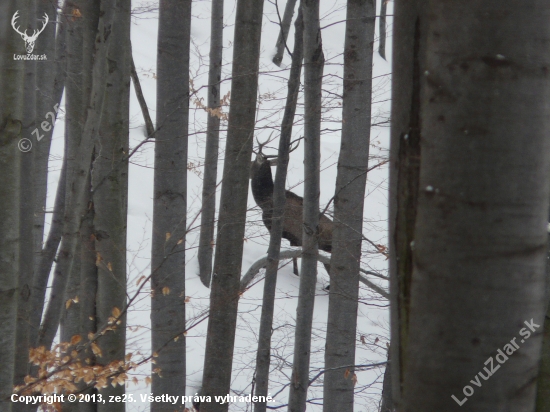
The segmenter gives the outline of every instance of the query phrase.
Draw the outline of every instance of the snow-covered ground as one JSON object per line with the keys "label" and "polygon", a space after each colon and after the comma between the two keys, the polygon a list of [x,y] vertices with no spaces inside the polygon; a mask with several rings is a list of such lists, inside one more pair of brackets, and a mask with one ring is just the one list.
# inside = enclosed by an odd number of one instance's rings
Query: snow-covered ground
{"label": "snow-covered ground", "polygon": [[[208,309],[209,291],[199,280],[196,253],[202,185],[202,171],[207,113],[193,102],[199,97],[206,103],[206,95],[201,87],[207,84],[210,25],[210,1],[198,0],[193,2],[191,79],[197,93],[191,100],[189,151],[188,224],[192,229],[187,238],[186,293],[190,300],[186,310],[190,325],[200,320]],[[324,93],[327,105],[324,115],[321,158],[321,203],[323,208],[334,194],[341,122],[341,92],[346,1],[342,0],[323,1],[321,5],[323,47],[326,59]],[[153,199],[153,142],[147,144],[131,159],[130,172],[128,218],[128,280],[130,297],[135,291],[138,280],[150,273],[151,227]],[[286,93],[289,57],[286,53],[281,69],[271,62],[279,29],[275,2],[265,2],[258,104],[257,137],[266,139],[272,130],[280,127]],[[270,378],[270,390],[276,401],[272,406],[286,404],[288,396],[287,386],[291,370],[295,313],[299,281],[288,264],[279,271],[272,349],[272,372]],[[240,298],[232,384],[233,394],[250,394],[255,361],[263,285],[260,275],[253,287]],[[359,310],[356,364],[361,365],[385,360],[389,333],[388,302],[362,286]],[[144,93],[154,122],[156,91],[156,46],[158,22],[158,10],[134,14],[132,29],[133,54]],[[375,51],[374,64],[373,125],[371,136],[371,167],[386,158],[389,143],[390,72],[391,62],[383,60]],[[387,166],[369,172],[364,217],[364,236],[378,244],[387,245]],[[129,311],[128,328],[128,352],[134,352],[133,361],[150,354],[149,295],[146,289]],[[328,274],[320,264],[315,309],[311,370],[311,377],[323,369],[328,295],[324,288],[328,283]],[[207,320],[203,320],[189,331],[187,337],[187,364],[188,384],[185,395],[193,395],[201,383]],[[243,272],[267,251],[268,233],[261,221],[259,212],[250,193],[247,232],[243,260]],[[357,372],[356,412],[377,411],[383,368]],[[52,208],[63,151],[63,115],[57,122],[53,142],[49,180],[48,209]],[[225,1],[224,58],[223,78],[230,78],[235,10],[235,2]],[[138,384],[128,381],[127,390],[139,401],[128,405],[128,410],[147,410],[149,405],[140,402],[140,394],[150,394],[150,389],[144,379],[149,373],[150,365],[146,364],[133,374],[139,379]],[[303,191],[303,150],[300,146],[291,156],[287,186],[300,196]],[[144,121],[132,88],[131,95],[130,147],[135,146],[144,139]],[[363,268],[387,273],[387,260],[371,246],[364,244]],[[314,400],[307,410],[320,411],[322,402],[322,376],[310,388],[310,398]],[[303,107],[299,107],[294,137],[301,136]],[[221,134],[219,179],[223,168],[224,129]],[[230,404],[230,411],[251,410],[250,404]],[[144,10],[157,2],[133,2],[135,10]],[[391,34],[393,4],[388,3],[388,30]],[[221,96],[230,90],[230,80],[222,82]],[[293,26],[287,42],[292,49]],[[391,37],[386,54],[391,58]],[[275,153],[276,141],[268,145]],[[281,16],[285,2],[279,1]],[[388,286],[373,278],[379,285]]]}

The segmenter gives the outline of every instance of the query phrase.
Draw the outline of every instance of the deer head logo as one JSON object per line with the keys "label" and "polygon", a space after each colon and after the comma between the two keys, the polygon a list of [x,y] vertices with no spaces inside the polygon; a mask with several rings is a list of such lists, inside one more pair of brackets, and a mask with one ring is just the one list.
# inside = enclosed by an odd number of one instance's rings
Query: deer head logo
{"label": "deer head logo", "polygon": [[16,26],[16,21],[19,17],[19,11],[16,11],[13,16],[11,23],[14,30],[21,36],[25,43],[26,50],[28,54],[32,53],[35,45],[36,40],[40,34],[45,28],[49,21],[49,17],[45,12],[43,19],[43,25],[41,29],[37,30],[33,30],[33,34],[31,36],[27,35],[27,30],[21,33],[19,26]]}

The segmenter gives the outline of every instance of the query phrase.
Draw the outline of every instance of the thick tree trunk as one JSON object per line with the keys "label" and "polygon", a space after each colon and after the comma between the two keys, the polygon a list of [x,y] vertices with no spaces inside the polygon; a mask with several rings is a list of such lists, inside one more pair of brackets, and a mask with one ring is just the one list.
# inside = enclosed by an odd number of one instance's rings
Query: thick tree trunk
{"label": "thick tree trunk", "polygon": [[303,412],[306,408],[307,394],[309,383],[309,373],[311,342],[311,335],[317,273],[317,265],[319,226],[320,164],[320,139],[322,92],[322,79],[324,62],[319,21],[319,0],[305,0],[302,4],[304,27],[304,132],[304,190],[303,213],[303,251],[296,321],[293,365],[291,379],[288,412]]}
{"label": "thick tree trunk", "polygon": [[[152,392],[170,395],[180,395],[185,392],[186,381],[185,308],[185,263],[187,188],[188,115],[189,107],[189,72],[191,0],[161,0],[160,7],[157,65],[157,132],[155,136],[155,168],[152,255],[152,309],[151,314],[153,351],[158,353],[152,368]],[[174,412],[174,406],[167,403],[153,403],[150,408],[154,412]],[[184,405],[180,405],[177,410],[183,410]]]}
{"label": "thick tree trunk", "polygon": [[[19,385],[24,384],[24,378],[28,373],[29,333],[29,301],[31,293],[34,271],[34,261],[35,257],[34,250],[34,178],[33,174],[34,156],[31,148],[30,152],[24,153],[21,158],[20,171],[20,219],[19,252],[18,301],[16,333],[16,346],[14,384]],[[21,63],[25,68],[24,88],[22,92],[24,96],[23,121],[22,126],[22,137],[30,140],[29,146],[32,146],[33,137],[32,133],[36,126],[36,83],[37,61],[26,61]],[[36,0],[27,1],[25,9],[27,14],[28,24],[22,23],[21,29],[36,30]],[[13,411],[24,411],[25,405],[17,404],[13,406]]]}
{"label": "thick tree trunk", "polygon": [[[239,293],[248,190],[249,169],[253,141],[257,94],[261,31],[262,27],[263,2],[254,0],[239,0],[237,4],[234,43],[230,110],[217,236],[206,347],[203,381],[203,396],[224,396],[230,392],[230,384]],[[228,410],[228,404],[211,403],[201,404],[201,412],[222,412]]]}
{"label": "thick tree trunk", "polygon": [[[288,166],[292,131],[299,92],[303,54],[303,24],[301,8],[295,24],[295,35],[291,69],[289,75],[286,105],[282,123],[278,154],[278,162],[273,191],[273,213],[271,221],[270,239],[264,287],[256,364],[256,380],[255,395],[267,397],[268,391],[272,329],[279,259],[283,228],[284,211],[286,200],[285,186]],[[256,402],[254,408],[254,412],[266,412],[266,402]]]}
{"label": "thick tree trunk", "polygon": [[[124,161],[120,167],[121,160],[127,155],[129,142],[129,113],[130,67],[131,52],[130,45],[130,0],[117,0],[116,20],[111,34],[113,38],[107,57],[109,64],[109,72],[106,78],[107,86],[99,134],[95,149],[92,180],[94,218],[93,223],[97,271],[96,315],[97,327],[102,327],[113,314],[114,307],[122,310],[126,305],[126,252],[128,185],[128,163]],[[125,354],[126,318],[122,317],[120,324],[115,325],[115,329],[100,337],[97,342],[103,354],[95,361],[100,365],[106,365],[114,361],[123,361]],[[110,396],[123,396],[125,389],[124,385],[110,386],[99,391],[107,400]],[[97,403],[98,412],[107,411],[111,412],[124,411],[126,405],[122,402],[112,404]],[[93,282],[93,272],[88,276],[82,277],[82,281]],[[102,180],[106,175],[110,176],[96,189],[95,185]],[[81,287],[81,295],[88,293],[88,289]],[[86,312],[91,309],[83,308]]]}
{"label": "thick tree trunk", "polygon": [[540,368],[537,380],[537,391],[536,412],[546,412],[550,411],[550,304],[549,306],[550,298],[550,242],[549,242],[547,251],[546,266],[546,295],[547,311],[544,321],[543,344],[541,354]]}
{"label": "thick tree trunk", "polygon": [[23,117],[23,96],[21,92],[24,86],[24,66],[21,61],[12,60],[12,55],[21,53],[22,39],[15,35],[9,24],[10,19],[18,9],[17,1],[8,0],[0,3],[0,15],[5,16],[0,23],[0,71],[2,75],[0,79],[0,148],[0,174],[4,180],[0,186],[0,266],[0,334],[0,364],[2,368],[0,375],[0,409],[4,412],[11,412],[11,403],[8,399],[12,392],[14,371],[15,340],[19,263],[19,240],[20,163],[22,154],[18,148],[18,143],[22,137],[21,132]]}
{"label": "thick tree trunk", "polygon": [[355,379],[353,368],[339,369],[346,365],[355,365],[355,352],[359,290],[359,272],[361,256],[364,199],[367,174],[370,139],[373,53],[376,7],[374,0],[348,0],[344,54],[344,84],[341,145],[337,169],[337,176],[334,200],[334,216],[333,223],[329,302],[325,356],[325,367],[327,371],[324,378],[323,411],[328,412],[336,410],[343,412],[353,412]]}
{"label": "thick tree trunk", "polygon": [[[287,47],[287,40],[297,0],[287,0],[286,7],[285,5],[284,13],[280,22],[280,30],[276,45],[276,53],[272,60],[274,64],[280,67],[282,60],[283,60],[284,52]],[[279,13],[279,19],[281,17]]]}
{"label": "thick tree trunk", "polygon": [[391,338],[391,372],[393,401],[396,408],[400,405],[402,380],[408,336],[410,288],[412,273],[412,245],[415,238],[415,230],[420,158],[419,102],[420,98],[420,14],[424,0],[400,2],[394,18],[394,39],[399,39],[393,43],[393,72],[400,74],[392,78],[392,122],[389,175],[390,179],[389,212],[389,251]]}
{"label": "thick tree trunk", "polygon": [[223,14],[224,0],[212,0],[210,56],[208,86],[208,107],[213,112],[208,114],[204,172],[199,248],[198,252],[199,272],[200,279],[205,286],[210,287],[212,267],[212,259],[214,244],[214,229],[215,217],[217,168],[218,162],[219,138],[220,117],[214,111],[220,107],[220,88],[223,47]]}
{"label": "thick tree trunk", "polygon": [[[396,65],[392,73],[410,88],[419,87],[419,107],[411,106],[411,101],[394,100],[394,114],[402,111],[412,118],[417,117],[422,149],[415,235],[412,251],[413,266],[408,339],[404,366],[402,400],[398,410],[412,412],[465,410],[486,411],[504,410],[531,411],[535,408],[536,382],[545,309],[545,278],[546,234],[550,180],[550,111],[547,103],[550,96],[547,68],[550,64],[550,28],[547,23],[550,7],[547,3],[492,0],[474,5],[457,2],[417,2],[427,14],[414,19],[413,41],[397,35],[396,42],[417,42],[418,46],[407,56],[418,59],[417,71]],[[411,129],[394,118],[393,135],[408,135]],[[404,1],[397,1],[396,13],[404,13]],[[492,376],[499,365],[503,370]]]}

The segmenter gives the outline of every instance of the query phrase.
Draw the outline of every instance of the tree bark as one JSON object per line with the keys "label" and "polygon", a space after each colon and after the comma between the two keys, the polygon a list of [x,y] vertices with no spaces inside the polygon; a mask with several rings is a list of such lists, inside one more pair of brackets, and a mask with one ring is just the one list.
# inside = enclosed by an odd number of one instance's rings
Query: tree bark
{"label": "tree bark", "polygon": [[[191,12],[191,1],[161,0],[160,7],[157,65],[157,132],[155,136],[155,170],[152,249],[152,308],[151,312],[152,334],[152,350],[158,354],[152,367],[152,392],[170,395],[180,395],[185,392],[186,382],[185,308],[185,256],[187,189],[187,169],[189,90],[189,67]],[[173,412],[174,406],[168,403],[153,403],[150,408],[154,412]],[[184,405],[180,405],[177,410],[183,410]]]}
{"label": "tree bark", "polygon": [[[303,56],[303,28],[302,13],[300,8],[295,25],[295,37],[291,68],[289,76],[286,105],[281,127],[278,155],[278,162],[273,191],[273,207],[268,254],[263,296],[256,363],[256,380],[255,395],[267,397],[268,391],[272,329],[279,259],[283,228],[284,212],[286,200],[285,186],[288,166],[293,124],[298,100]],[[254,412],[266,412],[266,402],[257,402],[254,406]]]}
{"label": "tree bark", "polygon": [[[113,39],[108,52],[107,58],[109,69],[105,79],[107,86],[101,119],[101,125],[96,143],[92,174],[93,228],[94,245],[89,245],[93,252],[95,248],[95,267],[91,267],[93,260],[87,259],[90,269],[81,272],[81,284],[89,283],[93,285],[94,274],[97,278],[97,293],[85,298],[91,300],[95,296],[96,330],[106,324],[113,315],[114,308],[121,310],[126,307],[126,253],[128,186],[128,163],[122,161],[129,151],[129,106],[131,54],[130,41],[130,0],[118,0],[116,6],[116,18],[111,35]],[[114,330],[108,332],[99,338],[97,343],[103,355],[95,360],[97,364],[104,366],[114,361],[124,361],[126,339],[126,317],[122,316],[119,324],[113,325]],[[106,400],[111,396],[124,396],[125,385],[109,386],[98,391]],[[122,401],[114,404],[98,403],[96,411],[123,412],[126,406]],[[81,307],[85,311],[82,318],[94,308],[91,301],[88,307]],[[93,291],[82,287],[79,295],[83,296]],[[102,182],[101,186],[96,188],[97,182]],[[82,270],[86,263],[83,259]],[[82,242],[83,250],[85,238]],[[108,174],[109,178],[103,181]]]}
{"label": "tree bark", "polygon": [[288,412],[303,412],[306,408],[307,394],[309,383],[309,372],[311,341],[311,335],[316,285],[319,225],[320,165],[320,138],[322,95],[322,80],[324,64],[319,17],[320,0],[306,0],[301,4],[304,24],[304,101],[304,190],[303,213],[303,254],[301,264],[301,271],[295,333],[294,355],[290,389]]}
{"label": "tree bark", "polygon": [[23,98],[21,91],[24,86],[24,67],[21,61],[10,60],[10,56],[21,53],[22,39],[15,35],[9,24],[10,19],[18,9],[16,1],[10,0],[0,3],[0,14],[6,17],[0,21],[0,67],[2,75],[0,79],[0,136],[0,174],[4,180],[0,187],[0,250],[0,329],[0,364],[2,368],[0,375],[0,410],[10,412],[12,404],[9,400],[13,388],[17,297],[19,265],[19,229],[20,213],[19,209],[20,193],[20,163],[22,154],[18,149],[23,119]]}
{"label": "tree bark", "polygon": [[540,367],[539,373],[537,379],[537,389],[536,412],[546,412],[550,411],[550,311],[549,313],[550,305],[549,306],[550,298],[550,243],[549,241],[547,250],[546,267],[546,297],[547,309],[544,321],[543,341],[542,345]]}
{"label": "tree bark", "polygon": [[[16,332],[16,346],[14,384],[19,385],[24,384],[24,377],[28,374],[29,334],[29,302],[34,272],[34,181],[33,176],[34,158],[32,149],[28,152],[22,154],[20,168],[20,212],[19,253],[18,300]],[[24,89],[20,92],[24,93],[23,121],[22,126],[22,137],[30,140],[29,146],[31,146],[33,138],[32,132],[36,126],[36,83],[37,61],[23,61],[25,74]],[[23,13],[27,13],[27,23],[21,22],[21,29],[36,30],[36,0],[27,2]],[[25,404],[14,404],[13,411],[24,411]]]}
{"label": "tree bark", "polygon": [[[214,240],[214,231],[217,181],[217,175],[219,140],[220,117],[213,112],[208,113],[203,188],[199,247],[198,251],[199,275],[202,282],[206,287],[210,286],[212,267],[212,260]],[[219,108],[221,104],[220,100],[221,76],[223,48],[223,14],[224,0],[212,0],[210,56],[208,86],[208,108],[214,111]]]}
{"label": "tree bark", "polygon": [[393,51],[393,73],[399,73],[392,78],[392,120],[389,175],[390,179],[389,198],[389,257],[391,333],[391,372],[393,401],[398,410],[401,402],[401,389],[408,336],[410,285],[412,274],[412,252],[411,245],[415,238],[415,230],[420,164],[420,69],[420,27],[419,22],[424,0],[418,0],[407,2],[401,2],[394,13],[394,38]]}
{"label": "tree bark", "polygon": [[[545,308],[545,264],[550,177],[550,120],[548,78],[550,30],[546,21],[550,11],[548,4],[490,0],[476,5],[454,2],[417,2],[426,13],[413,20],[416,29],[412,40],[396,37],[397,42],[419,42],[413,54],[418,60],[418,70],[411,73],[396,65],[393,75],[409,82],[409,88],[419,85],[419,107],[395,106],[393,112],[406,111],[411,118],[417,116],[422,149],[415,235],[412,251],[413,268],[410,298],[409,330],[405,361],[401,410],[411,412],[464,410],[458,405],[465,402],[467,410],[484,411],[506,410],[531,411],[535,408],[536,380],[542,337],[539,327],[543,324]],[[410,130],[398,122],[391,133],[406,135]],[[503,370],[491,376],[489,359],[494,359]],[[403,14],[403,1],[397,1],[396,10]],[[482,373],[488,380],[481,379],[481,388],[474,384]],[[519,349],[509,343],[517,338]]]}
{"label": "tree bark", "polygon": [[[234,42],[230,111],[219,215],[214,269],[211,290],[211,296],[202,389],[204,396],[224,396],[230,392],[230,384],[238,303],[248,191],[249,168],[252,149],[258,85],[258,77],[263,8],[263,2],[252,0],[238,0],[237,5]],[[228,410],[228,404],[211,403],[201,404],[201,412],[222,412]]]}
{"label": "tree bark", "polygon": [[[287,47],[287,40],[297,0],[287,0],[287,1],[282,19],[280,22],[280,30],[276,45],[276,53],[272,60],[274,64],[280,67],[284,56],[284,52]],[[280,14],[278,17],[280,18]]]}
{"label": "tree bark", "polygon": [[327,371],[324,378],[323,409],[326,412],[337,410],[343,412],[353,412],[354,400],[354,368],[338,369],[346,365],[355,365],[355,353],[359,291],[359,273],[361,257],[364,200],[367,174],[370,139],[373,53],[376,7],[375,0],[348,0],[344,52],[344,85],[342,123],[342,134],[334,199],[334,217],[333,222],[329,301],[325,355],[325,367]]}

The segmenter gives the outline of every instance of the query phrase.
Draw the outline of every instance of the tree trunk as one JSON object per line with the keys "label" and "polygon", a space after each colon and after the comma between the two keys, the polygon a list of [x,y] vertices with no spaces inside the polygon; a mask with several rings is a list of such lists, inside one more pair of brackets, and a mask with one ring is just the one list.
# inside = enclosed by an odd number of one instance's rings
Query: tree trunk
{"label": "tree trunk", "polygon": [[303,213],[303,254],[301,264],[301,271],[295,333],[294,355],[290,389],[288,412],[303,412],[306,408],[307,394],[309,383],[309,372],[312,324],[316,285],[319,225],[320,165],[320,139],[322,92],[322,79],[324,62],[319,21],[319,0],[307,0],[302,3],[302,9],[304,25],[304,100],[304,190]]}
{"label": "tree trunk", "polygon": [[329,302],[325,356],[325,376],[324,380],[323,409],[326,412],[337,410],[343,412],[353,412],[354,398],[355,373],[353,368],[339,369],[346,365],[355,365],[355,353],[359,291],[359,273],[361,254],[364,200],[367,174],[370,139],[373,53],[376,7],[374,0],[348,0],[344,54],[344,84],[341,145],[337,169],[337,176],[334,200],[334,226],[332,234],[332,245]]}
{"label": "tree trunk", "polygon": [[[19,385],[24,384],[24,378],[28,373],[29,335],[29,301],[32,287],[35,255],[34,250],[34,182],[33,175],[34,157],[32,149],[21,156],[20,173],[20,217],[19,254],[18,301],[16,335],[16,346],[14,384]],[[23,93],[24,97],[22,132],[22,137],[30,140],[29,146],[32,146],[33,137],[32,133],[37,125],[36,114],[36,83],[37,61],[25,61],[20,63],[24,65],[25,76]],[[36,21],[36,0],[27,1],[24,13],[27,13],[27,24],[21,22],[21,29],[35,30],[37,26]],[[26,407],[22,404],[17,404],[13,406],[13,411],[23,411]]]}
{"label": "tree trunk", "polygon": [[[35,280],[37,275],[36,270],[40,261],[43,242],[47,188],[48,162],[54,125],[50,117],[46,118],[47,113],[57,114],[55,106],[59,104],[61,99],[61,93],[56,93],[63,88],[56,87],[56,79],[60,74],[65,78],[65,68],[60,72],[57,67],[64,62],[64,36],[67,20],[64,14],[57,14],[58,0],[45,2],[37,1],[36,17],[41,20],[46,13],[50,19],[49,23],[41,34],[35,46],[35,53],[39,55],[45,54],[48,59],[39,63],[39,69],[36,74],[36,107],[37,121],[35,126],[42,137],[39,142],[33,137],[34,176],[34,228]],[[46,125],[45,130],[40,127],[45,120],[52,126]],[[36,331],[31,331],[31,336],[36,337]],[[31,328],[36,325],[31,322]],[[59,28],[58,34],[56,35],[57,28]],[[57,25],[55,21],[61,21]]]}
{"label": "tree trunk", "polygon": [[[61,238],[65,203],[66,183],[66,157],[64,157],[52,214],[51,224],[46,241],[43,245],[45,213],[47,189],[47,175],[51,138],[54,129],[53,124],[51,130],[43,133],[44,137],[41,142],[35,145],[34,156],[35,202],[34,231],[35,253],[36,257],[33,284],[30,307],[30,339],[31,345],[36,345],[43,311],[47,286],[53,263]],[[46,29],[46,41],[44,53],[50,56],[55,54],[55,64],[47,66],[48,70],[39,70],[37,84],[37,113],[56,113],[60,103],[67,69],[65,57],[67,20],[64,16],[68,15],[68,7],[67,2],[64,6],[62,15],[52,14],[53,5],[40,2],[38,16],[43,15],[43,11],[49,15],[56,16],[61,22],[56,36],[55,31],[55,25]],[[55,72],[55,76],[51,76],[51,71]],[[52,41],[52,31],[54,36]]]}
{"label": "tree trunk", "polygon": [[[291,69],[289,75],[286,105],[281,127],[278,155],[278,162],[273,191],[273,207],[266,273],[265,277],[256,366],[256,380],[255,395],[267,397],[268,391],[271,344],[272,329],[279,259],[283,228],[284,211],[286,200],[285,186],[288,166],[292,131],[299,92],[303,54],[303,24],[301,8],[295,24],[295,35]],[[256,402],[254,408],[254,412],[266,412],[266,402]]]}
{"label": "tree trunk", "polygon": [[[109,72],[106,78],[107,87],[93,165],[92,181],[94,217],[93,222],[97,270],[96,319],[98,329],[106,324],[113,313],[114,308],[121,310],[126,306],[126,252],[128,185],[128,162],[119,163],[128,154],[129,124],[130,62],[131,57],[130,40],[130,0],[117,0],[116,20],[111,34],[113,38],[107,57],[109,64]],[[125,351],[126,320],[125,315],[113,330],[100,337],[97,343],[102,352],[102,356],[97,358],[96,363],[104,366],[114,361],[124,361]],[[111,396],[123,396],[125,389],[124,385],[110,386],[99,391],[106,400]],[[97,403],[97,411],[123,412],[125,407],[123,401],[113,404]],[[93,282],[94,273],[90,273],[88,282]],[[87,294],[87,290],[81,287],[81,295]],[[96,184],[100,181],[104,182],[96,189]],[[109,178],[103,181],[108,174]]]}
{"label": "tree trunk", "polygon": [[[238,304],[248,190],[249,168],[252,149],[258,85],[258,76],[263,7],[263,2],[252,0],[238,0],[237,5],[234,42],[230,111],[219,215],[214,270],[213,275],[202,387],[204,396],[224,396],[230,392],[230,384]],[[228,410],[228,404],[201,403],[201,412],[222,412]]]}
{"label": "tree trunk", "polygon": [[[191,1],[161,0],[160,7],[157,65],[157,132],[155,136],[155,170],[152,249],[152,308],[151,312],[152,334],[152,350],[158,354],[152,367],[152,392],[169,395],[180,395],[185,392],[186,382],[185,306],[185,256],[187,189],[187,173],[190,33],[191,17]],[[154,412],[173,412],[174,406],[168,403],[153,403],[150,408]],[[184,405],[180,405],[178,410],[183,410]]]}
{"label": "tree trunk", "polygon": [[[546,69],[550,63],[550,28],[547,23],[548,8],[546,4],[491,0],[476,5],[450,2],[417,2],[427,14],[414,19],[413,43],[419,44],[410,54],[419,70],[403,71],[412,65],[394,66],[393,74],[410,88],[419,87],[418,107],[409,101],[393,100],[395,114],[405,110],[411,118],[417,117],[422,148],[416,225],[412,254],[413,265],[408,338],[403,378],[402,402],[398,410],[413,412],[462,410],[459,405],[466,403],[466,410],[485,411],[532,411],[535,405],[536,381],[542,338],[539,327],[543,324],[545,307],[545,263],[550,181],[550,112],[548,102],[550,91]],[[407,135],[411,131],[396,119],[391,133]],[[397,14],[405,12],[403,0],[395,5]],[[396,42],[412,42],[399,31]],[[499,365],[503,370],[490,377]],[[518,348],[519,355],[511,356]]]}
{"label": "tree trunk", "polygon": [[[283,60],[284,52],[287,47],[287,40],[289,31],[294,13],[295,7],[297,0],[287,0],[287,1],[282,19],[280,22],[280,30],[276,45],[276,53],[272,60],[274,64],[280,67],[282,60]],[[278,19],[282,16],[278,15]],[[277,11],[280,13],[280,10]]]}
{"label": "tree trunk", "polygon": [[16,1],[11,0],[0,3],[0,14],[5,17],[0,23],[0,71],[2,75],[0,79],[0,133],[0,174],[4,180],[0,186],[0,266],[0,344],[0,364],[2,368],[0,375],[0,410],[10,412],[12,403],[8,399],[12,392],[14,371],[15,340],[19,262],[19,224],[20,214],[19,210],[20,200],[20,163],[22,154],[18,148],[18,143],[22,137],[21,130],[23,119],[23,98],[21,91],[24,86],[24,66],[21,61],[12,60],[11,56],[21,53],[22,39],[15,35],[8,22],[18,9]]}
{"label": "tree trunk", "polygon": [[412,253],[411,246],[414,241],[420,165],[420,131],[419,126],[420,74],[419,21],[423,0],[400,2],[394,18],[394,39],[399,39],[393,43],[393,62],[394,72],[400,75],[392,77],[392,120],[389,175],[390,179],[389,198],[389,256],[391,335],[391,371],[393,400],[395,407],[399,410],[401,399],[401,390],[406,349],[408,340],[408,325],[410,290],[410,285],[412,274]]}
{"label": "tree trunk", "polygon": [[547,250],[546,267],[546,295],[547,311],[544,321],[543,344],[542,345],[540,368],[537,380],[537,391],[536,412],[546,412],[550,411],[550,311],[549,301],[550,303],[550,243],[549,241]]}
{"label": "tree trunk", "polygon": [[220,106],[220,98],[223,45],[223,14],[224,0],[212,0],[212,6],[210,56],[208,86],[208,107],[213,112],[208,114],[203,187],[202,198],[202,205],[199,246],[198,252],[199,272],[200,279],[205,286],[209,287],[211,279],[215,216],[217,168],[218,162],[219,138],[220,117],[215,112]]}

